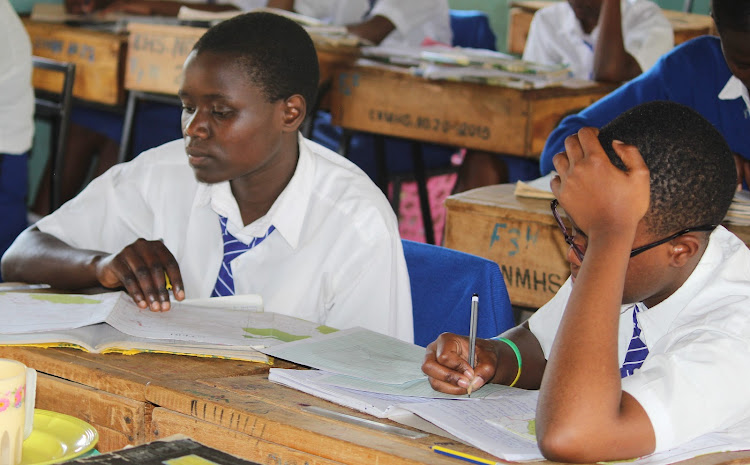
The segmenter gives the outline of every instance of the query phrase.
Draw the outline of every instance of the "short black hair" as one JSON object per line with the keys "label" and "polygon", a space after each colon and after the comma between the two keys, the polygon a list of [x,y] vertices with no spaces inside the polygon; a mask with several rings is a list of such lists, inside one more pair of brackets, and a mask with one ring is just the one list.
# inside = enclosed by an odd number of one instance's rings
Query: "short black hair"
{"label": "short black hair", "polygon": [[730,30],[738,32],[750,32],[750,0],[711,0],[711,14],[719,31],[726,30]]}
{"label": "short black hair", "polygon": [[289,19],[276,14],[265,12],[254,12],[242,14],[221,22],[209,29],[194,45],[193,50],[199,54],[204,52],[223,53],[234,55],[252,83],[258,86],[271,102],[285,99],[295,94],[301,94],[306,102],[308,112],[312,109],[317,91],[319,76],[319,67],[315,47],[309,35],[300,25]]}
{"label": "short black hair", "polygon": [[678,103],[665,101],[654,101],[639,105],[623,113],[601,129],[599,139],[613,164],[624,171],[624,165],[612,147],[612,141],[618,140],[638,148],[650,172],[650,207],[644,219],[651,233],[657,235],[667,235],[689,227],[695,227],[707,224],[721,224],[733,199],[737,177],[733,154],[723,137],[713,125],[693,109]]}

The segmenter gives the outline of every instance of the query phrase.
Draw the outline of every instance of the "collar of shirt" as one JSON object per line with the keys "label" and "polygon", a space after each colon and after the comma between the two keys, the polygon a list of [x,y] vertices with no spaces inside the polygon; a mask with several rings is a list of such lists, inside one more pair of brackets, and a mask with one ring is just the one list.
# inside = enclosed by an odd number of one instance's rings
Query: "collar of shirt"
{"label": "collar of shirt", "polygon": [[[721,247],[717,244],[723,241],[712,239],[718,235],[732,234],[720,225],[712,233],[708,245],[695,269],[679,289],[666,299],[650,309],[644,306],[638,314],[638,318],[643,334],[644,341],[655,341],[658,335],[667,334],[680,313],[692,302],[698,293],[713,276],[717,268],[724,259]],[[652,337],[648,338],[650,332]]]}
{"label": "collar of shirt", "polygon": [[741,97],[744,101],[748,110],[750,111],[750,96],[747,88],[739,79],[732,75],[717,97],[722,100],[734,100]]}
{"label": "collar of shirt", "polygon": [[314,161],[306,142],[300,133],[298,140],[299,157],[295,171],[290,181],[273,204],[267,214],[248,225],[243,226],[240,212],[228,181],[214,184],[199,183],[196,195],[196,204],[205,206],[209,205],[217,214],[228,218],[227,230],[240,241],[247,243],[256,237],[263,237],[271,224],[293,249],[297,247],[303,223],[312,191],[312,183],[314,168]]}

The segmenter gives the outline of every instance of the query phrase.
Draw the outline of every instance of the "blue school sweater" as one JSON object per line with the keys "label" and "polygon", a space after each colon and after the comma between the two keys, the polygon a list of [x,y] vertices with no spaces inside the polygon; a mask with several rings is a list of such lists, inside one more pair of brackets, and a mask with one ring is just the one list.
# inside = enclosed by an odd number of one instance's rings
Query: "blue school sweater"
{"label": "blue school sweater", "polygon": [[625,84],[579,113],[565,118],[547,139],[540,161],[541,175],[548,174],[553,168],[552,159],[555,154],[564,150],[564,139],[585,126],[601,127],[623,112],[641,103],[657,100],[668,100],[684,104],[699,112],[722,133],[732,150],[750,160],[750,115],[742,98],[731,100],[720,100],[718,96],[732,75],[722,55],[720,39],[712,36],[702,36],[682,44],[660,58],[654,66],[640,76]]}

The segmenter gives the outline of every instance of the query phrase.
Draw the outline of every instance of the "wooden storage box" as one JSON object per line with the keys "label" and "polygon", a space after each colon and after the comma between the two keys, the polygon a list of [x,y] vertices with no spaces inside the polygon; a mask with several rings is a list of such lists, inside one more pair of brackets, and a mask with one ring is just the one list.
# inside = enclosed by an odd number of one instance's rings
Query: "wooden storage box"
{"label": "wooden storage box", "polygon": [[[76,64],[76,73],[73,93],[76,98],[109,105],[118,105],[124,102],[124,89],[123,85],[124,65],[127,43],[127,35],[88,30],[84,28],[24,20],[24,24],[31,40],[33,55]],[[33,76],[34,88],[55,92],[59,92],[62,87],[62,75],[51,71],[35,70]]]}

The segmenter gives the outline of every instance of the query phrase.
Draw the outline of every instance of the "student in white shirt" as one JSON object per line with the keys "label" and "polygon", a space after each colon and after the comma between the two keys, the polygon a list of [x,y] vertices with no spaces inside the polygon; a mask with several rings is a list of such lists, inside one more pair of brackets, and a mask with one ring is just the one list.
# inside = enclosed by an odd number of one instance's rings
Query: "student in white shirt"
{"label": "student in white shirt", "polygon": [[226,231],[243,244],[257,243],[228,264],[236,293],[260,293],[266,310],[296,316],[338,328],[361,326],[411,342],[413,335],[409,281],[395,216],[385,197],[360,169],[338,155],[298,135],[298,129],[318,86],[318,64],[312,41],[300,26],[280,16],[266,13],[248,13],[214,26],[200,39],[186,61],[180,91],[184,140],[174,141],[144,153],[132,162],[116,166],[90,184],[81,194],[22,234],[2,260],[3,271],[14,280],[47,283],[57,288],[70,289],[99,285],[109,288],[125,288],[140,307],[162,312],[169,309],[169,296],[165,287],[165,272],[172,283],[176,299],[214,296],[221,283],[222,257],[230,242],[223,241],[222,221],[226,221]]}
{"label": "student in white shirt", "polygon": [[544,456],[554,461],[584,463],[629,459],[672,448],[711,432],[746,434],[741,440],[750,440],[750,397],[746,396],[750,369],[750,251],[741,240],[719,225],[725,216],[735,192],[736,171],[731,149],[710,122],[690,108],[675,102],[655,101],[635,106],[599,130],[588,127],[567,138],[564,151],[556,155],[553,162],[559,175],[550,183],[561,208],[569,221],[558,220],[568,248],[571,276],[549,303],[538,310],[531,319],[495,339],[477,341],[475,369],[467,361],[467,338],[445,334],[428,347],[423,369],[430,377],[432,387],[445,392],[464,393],[471,382],[476,389],[487,381],[541,391],[536,416],[537,441]]}
{"label": "student in white shirt", "polygon": [[542,63],[568,65],[575,78],[619,82],[631,79],[650,68],[662,55],[672,49],[674,42],[672,27],[658,5],[649,0],[568,0],[546,7],[534,13],[523,55],[524,60]]}
{"label": "student in white shirt", "polygon": [[[29,37],[18,16],[8,0],[0,0],[0,60],[0,219],[0,255],[7,249],[19,233],[26,228],[26,198],[28,191],[28,157],[32,144],[34,129],[33,115],[34,111],[34,94],[31,81],[32,66],[31,55],[31,45]],[[0,282],[4,278],[0,275]]]}

